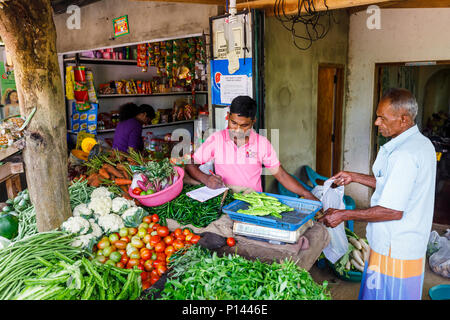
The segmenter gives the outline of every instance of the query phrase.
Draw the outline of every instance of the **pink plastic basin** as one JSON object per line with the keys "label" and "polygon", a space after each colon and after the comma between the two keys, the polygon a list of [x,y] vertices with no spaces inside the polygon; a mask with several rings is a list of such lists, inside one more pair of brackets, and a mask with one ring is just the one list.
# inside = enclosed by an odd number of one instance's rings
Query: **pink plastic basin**
{"label": "pink plastic basin", "polygon": [[184,170],[180,167],[175,167],[178,173],[178,180],[172,185],[164,190],[150,195],[138,196],[132,193],[131,186],[129,189],[129,195],[134,198],[138,200],[141,204],[148,207],[152,207],[159,206],[168,202],[174,199],[182,192],[183,186]]}

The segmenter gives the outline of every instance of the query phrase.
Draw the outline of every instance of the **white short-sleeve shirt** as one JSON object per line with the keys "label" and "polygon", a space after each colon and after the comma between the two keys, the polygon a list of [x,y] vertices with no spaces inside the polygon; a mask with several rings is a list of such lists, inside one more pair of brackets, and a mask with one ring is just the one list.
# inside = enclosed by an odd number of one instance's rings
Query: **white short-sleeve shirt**
{"label": "white short-sleeve shirt", "polygon": [[419,131],[416,124],[381,147],[372,168],[373,173],[376,179],[376,188],[371,200],[371,207],[379,206],[403,212],[402,218],[398,220],[368,223],[366,230],[367,238],[372,249],[380,254],[388,255],[390,249],[392,258],[408,260],[424,258],[433,220],[435,190],[436,168],[436,156],[434,147],[428,138],[422,135]]}

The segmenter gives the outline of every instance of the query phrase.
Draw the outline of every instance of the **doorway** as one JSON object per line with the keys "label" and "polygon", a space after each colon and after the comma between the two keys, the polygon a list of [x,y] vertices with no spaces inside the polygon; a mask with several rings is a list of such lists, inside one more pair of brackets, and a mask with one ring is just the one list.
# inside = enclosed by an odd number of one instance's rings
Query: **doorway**
{"label": "doorway", "polygon": [[316,155],[316,172],[324,176],[329,177],[341,171],[342,139],[343,98],[344,82],[344,66],[339,65],[319,64],[318,79],[317,120]]}
{"label": "doorway", "polygon": [[413,93],[418,103],[418,113],[416,119],[416,123],[421,133],[428,137],[432,142],[437,152],[442,151],[437,156],[435,207],[433,222],[440,224],[450,224],[450,104],[450,61],[439,61],[430,63],[411,62],[407,63],[388,63],[376,65],[374,104],[372,127],[372,156],[371,163],[373,164],[380,147],[389,140],[380,135],[374,123],[376,116],[376,109],[379,101],[387,89],[394,87],[405,88]]}

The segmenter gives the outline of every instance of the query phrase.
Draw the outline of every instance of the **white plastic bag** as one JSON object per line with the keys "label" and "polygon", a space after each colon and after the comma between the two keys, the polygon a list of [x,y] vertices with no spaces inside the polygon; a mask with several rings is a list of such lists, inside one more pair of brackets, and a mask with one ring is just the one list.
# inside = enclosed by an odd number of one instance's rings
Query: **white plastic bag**
{"label": "white plastic bag", "polygon": [[[328,208],[341,209],[345,209],[345,204],[343,200],[344,194],[344,186],[340,186],[336,188],[330,188],[334,181],[335,180],[329,179],[324,182],[323,186],[317,186],[310,192],[322,202],[323,209],[324,213]],[[334,228],[327,228],[331,238],[329,245],[323,250],[325,257],[333,264],[341,258],[348,250],[348,241],[345,232],[345,223],[343,222]]]}
{"label": "white plastic bag", "polygon": [[436,231],[432,231],[430,235],[427,251],[427,255],[429,255],[429,264],[431,269],[436,273],[446,278],[450,278],[450,241],[445,234],[442,238]]}

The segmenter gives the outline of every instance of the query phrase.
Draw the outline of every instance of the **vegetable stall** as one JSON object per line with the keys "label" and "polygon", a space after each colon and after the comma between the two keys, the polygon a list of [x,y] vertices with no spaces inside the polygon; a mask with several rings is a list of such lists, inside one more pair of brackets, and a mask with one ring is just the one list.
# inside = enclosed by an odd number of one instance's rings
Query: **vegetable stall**
{"label": "vegetable stall", "polygon": [[[55,230],[38,233],[34,207],[26,190],[9,200],[0,217],[0,300],[72,300],[199,299],[331,299],[326,283],[316,284],[306,269],[299,266],[290,257],[269,261],[239,254],[240,244],[243,238],[233,234],[231,227],[226,230],[229,234],[215,231],[211,226],[219,225],[221,220],[231,221],[221,208],[240,200],[248,201],[250,207],[242,212],[254,216],[267,216],[280,217],[294,209],[265,194],[231,192],[200,202],[189,197],[187,193],[204,187],[183,184],[183,168],[165,159],[152,159],[150,155],[132,151],[125,153],[107,150],[69,169],[69,192],[72,215]],[[152,206],[143,205],[149,199],[160,199],[164,193],[166,201]],[[253,277],[246,277],[248,271]],[[173,193],[174,187],[180,190]]]}

